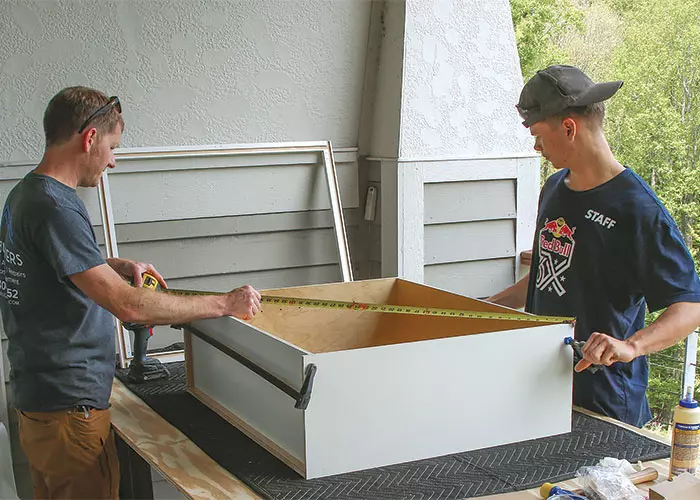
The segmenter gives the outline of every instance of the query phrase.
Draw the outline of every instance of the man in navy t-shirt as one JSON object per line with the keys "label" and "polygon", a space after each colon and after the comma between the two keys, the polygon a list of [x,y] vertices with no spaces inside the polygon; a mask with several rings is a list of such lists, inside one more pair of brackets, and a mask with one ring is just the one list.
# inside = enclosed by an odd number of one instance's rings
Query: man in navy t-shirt
{"label": "man in navy t-shirt", "polygon": [[[622,82],[595,83],[577,68],[569,66],[551,66],[538,72],[523,88],[517,108],[535,139],[535,148],[559,170],[547,180],[541,192],[530,273],[519,282],[489,299],[493,302],[538,314],[576,317],[576,338],[587,342],[583,349],[584,359],[577,364],[574,382],[574,404],[639,427],[650,421],[651,415],[646,395],[648,380],[647,354],[667,348],[682,340],[700,324],[700,281],[679,229],[671,216],[647,184],[638,175],[615,160],[603,132],[604,102],[621,87]],[[646,307],[651,311],[666,310],[652,325],[643,327]],[[592,364],[606,365],[605,369],[592,373],[586,369]]]}

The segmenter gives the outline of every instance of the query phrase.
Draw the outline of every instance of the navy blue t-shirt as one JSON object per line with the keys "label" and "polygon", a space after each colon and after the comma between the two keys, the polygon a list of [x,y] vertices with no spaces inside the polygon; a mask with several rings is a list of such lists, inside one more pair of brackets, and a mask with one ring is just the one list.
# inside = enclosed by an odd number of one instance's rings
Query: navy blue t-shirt
{"label": "navy blue t-shirt", "polygon": [[[526,307],[527,311],[544,315],[573,316],[577,318],[575,333],[577,340],[587,340],[593,332],[601,332],[622,340],[628,338],[644,327],[645,309],[656,311],[678,302],[700,302],[700,281],[679,229],[668,212],[647,184],[633,171],[628,168],[607,182],[588,191],[573,191],[564,183],[569,170],[558,171],[548,179],[541,193]],[[629,363],[616,363],[593,374],[587,371],[574,375],[574,404],[640,427],[650,420],[651,415],[646,395],[648,380],[648,366],[646,357],[640,357]]]}
{"label": "navy blue t-shirt", "polygon": [[93,301],[72,283],[69,276],[105,263],[96,241],[86,208],[74,190],[50,177],[30,173],[14,187],[5,203],[0,230],[0,247],[3,257],[0,267],[0,309],[5,330],[9,340],[10,380],[16,407],[26,411],[56,411],[79,405],[88,405],[102,409],[108,407],[115,366],[114,317]]}

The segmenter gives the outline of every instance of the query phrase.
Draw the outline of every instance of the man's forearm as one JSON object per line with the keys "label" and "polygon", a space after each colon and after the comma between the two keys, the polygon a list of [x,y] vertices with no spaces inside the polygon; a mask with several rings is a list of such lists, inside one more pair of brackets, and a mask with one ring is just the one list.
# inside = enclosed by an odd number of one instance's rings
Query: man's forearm
{"label": "man's forearm", "polygon": [[486,299],[487,301],[504,306],[516,309],[524,307],[526,301],[529,277],[529,273],[513,285],[498,293]]}
{"label": "man's forearm", "polygon": [[681,302],[670,305],[666,310],[657,320],[647,327],[639,331],[627,340],[626,342],[633,346],[636,357],[660,351],[672,346],[682,340],[700,325],[700,303]]}
{"label": "man's forearm", "polygon": [[117,305],[120,319],[133,323],[155,325],[186,323],[194,320],[221,316],[225,314],[226,307],[225,302],[226,298],[222,295],[196,296],[184,297],[137,288],[131,288],[122,299],[122,303]]}
{"label": "man's forearm", "polygon": [[71,280],[89,297],[122,321],[140,324],[176,324],[204,318],[221,316],[227,313],[227,301],[232,299],[227,295],[191,296],[184,297],[131,286],[124,281],[110,265],[102,265],[71,276]]}

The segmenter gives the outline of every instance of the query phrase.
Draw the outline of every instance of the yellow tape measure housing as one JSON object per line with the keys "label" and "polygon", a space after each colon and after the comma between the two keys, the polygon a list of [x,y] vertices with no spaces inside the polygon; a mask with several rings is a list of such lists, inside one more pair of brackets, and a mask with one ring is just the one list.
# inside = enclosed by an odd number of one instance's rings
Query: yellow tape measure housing
{"label": "yellow tape measure housing", "polygon": [[[523,321],[545,323],[574,323],[575,318],[567,317],[533,315],[521,313],[508,313],[477,311],[409,306],[353,302],[276,296],[268,296],[262,295],[261,303],[293,307],[346,310],[427,316],[477,319],[515,321]],[[157,279],[146,272],[143,277],[143,287],[177,295],[221,295],[227,292],[218,292],[160,288]]]}

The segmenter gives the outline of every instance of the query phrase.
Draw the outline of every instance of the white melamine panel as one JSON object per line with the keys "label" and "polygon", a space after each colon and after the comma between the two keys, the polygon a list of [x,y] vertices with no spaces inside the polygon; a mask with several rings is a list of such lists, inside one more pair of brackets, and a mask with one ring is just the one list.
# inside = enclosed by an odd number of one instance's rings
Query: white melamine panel
{"label": "white melamine panel", "polygon": [[304,356],[304,364],[316,363],[317,372],[310,404],[305,414],[307,478],[311,478],[493,446],[567,432],[571,429],[572,350],[562,341],[573,333],[572,325],[548,325],[539,327],[372,348]]}
{"label": "white melamine panel", "polygon": [[425,184],[425,224],[429,224],[496,219],[515,218],[516,212],[515,180],[506,180],[461,182],[453,182],[430,184]]}
{"label": "white melamine panel", "polygon": [[204,332],[211,338],[224,344],[255,363],[265,367],[267,371],[294,387],[301,387],[303,374],[301,370],[302,356],[308,353],[304,350],[264,332],[242,320],[229,316],[225,317],[194,321],[190,325]]}
{"label": "white melamine panel", "polygon": [[515,220],[501,220],[430,225],[425,227],[425,265],[442,263],[510,257],[515,255]]}

